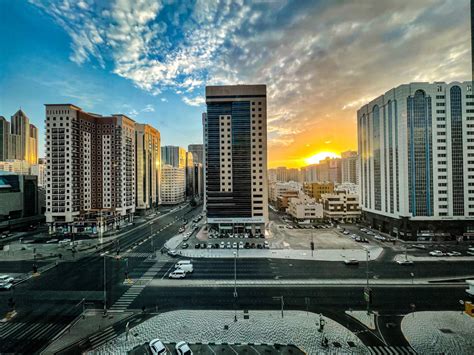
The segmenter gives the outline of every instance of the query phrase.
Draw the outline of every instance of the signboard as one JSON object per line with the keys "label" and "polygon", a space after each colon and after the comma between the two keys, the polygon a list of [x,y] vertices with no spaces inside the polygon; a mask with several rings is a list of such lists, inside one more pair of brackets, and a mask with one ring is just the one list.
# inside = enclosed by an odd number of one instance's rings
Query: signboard
{"label": "signboard", "polygon": [[207,222],[210,223],[220,224],[221,223],[231,223],[229,224],[236,223],[250,223],[254,224],[261,223],[265,223],[264,216],[259,217],[236,218],[207,218]]}

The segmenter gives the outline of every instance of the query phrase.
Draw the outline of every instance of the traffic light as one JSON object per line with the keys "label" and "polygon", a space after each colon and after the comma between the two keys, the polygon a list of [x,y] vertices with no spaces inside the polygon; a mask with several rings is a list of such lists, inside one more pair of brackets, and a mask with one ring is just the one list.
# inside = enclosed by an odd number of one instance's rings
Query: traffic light
{"label": "traffic light", "polygon": [[8,306],[10,309],[14,309],[15,307],[15,302],[13,298],[9,298],[8,302]]}
{"label": "traffic light", "polygon": [[314,250],[314,242],[312,242],[310,243],[311,249],[313,252]]}

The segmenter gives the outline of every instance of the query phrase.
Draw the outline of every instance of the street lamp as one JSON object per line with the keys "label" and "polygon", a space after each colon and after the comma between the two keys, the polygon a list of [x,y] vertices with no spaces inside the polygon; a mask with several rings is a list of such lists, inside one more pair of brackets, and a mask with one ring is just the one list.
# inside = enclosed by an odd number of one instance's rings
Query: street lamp
{"label": "street lamp", "polygon": [[107,313],[106,296],[106,257],[110,255],[106,255],[110,252],[107,251],[101,254],[102,257],[103,255],[103,273],[104,277],[103,290],[103,307],[104,317]]}
{"label": "street lamp", "polygon": [[371,290],[369,286],[369,265],[370,253],[369,249],[366,249],[366,284],[365,293],[364,291],[367,303],[367,314],[371,313],[370,312],[371,292]]}
{"label": "street lamp", "polygon": [[281,306],[281,315],[283,319],[284,316],[284,312],[283,314],[284,308],[284,296],[277,296],[275,297],[271,297],[275,300],[280,300]]}
{"label": "street lamp", "polygon": [[233,252],[234,256],[234,298],[237,298],[238,296],[237,292],[236,275],[236,267],[237,253],[235,252]]}

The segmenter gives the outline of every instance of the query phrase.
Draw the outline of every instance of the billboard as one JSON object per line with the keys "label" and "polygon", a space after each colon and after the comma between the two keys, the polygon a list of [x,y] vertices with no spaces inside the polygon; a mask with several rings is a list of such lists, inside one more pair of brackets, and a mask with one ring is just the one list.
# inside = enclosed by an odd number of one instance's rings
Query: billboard
{"label": "billboard", "polygon": [[240,223],[244,224],[245,223],[256,224],[261,223],[265,223],[264,217],[262,216],[257,216],[259,217],[254,217],[234,218],[207,218],[207,223],[223,224],[224,223],[235,224]]}

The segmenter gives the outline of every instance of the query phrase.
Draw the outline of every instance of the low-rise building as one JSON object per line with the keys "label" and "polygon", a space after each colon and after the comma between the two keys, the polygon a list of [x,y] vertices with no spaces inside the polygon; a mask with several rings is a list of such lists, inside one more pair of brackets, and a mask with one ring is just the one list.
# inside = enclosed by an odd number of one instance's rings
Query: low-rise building
{"label": "low-rise building", "polygon": [[320,201],[322,193],[323,194],[332,193],[334,192],[335,184],[332,182],[305,182],[303,185],[303,189],[304,193],[310,197],[315,199],[316,201]]}
{"label": "low-rise building", "polygon": [[322,204],[316,202],[316,200],[302,193],[300,193],[298,197],[290,198],[288,204],[287,213],[298,223],[304,224],[309,223],[314,223],[320,221],[324,216]]}
{"label": "low-rise building", "polygon": [[302,190],[301,184],[294,182],[276,182],[269,185],[269,199],[275,206],[279,197],[288,196],[297,196],[298,192]]}
{"label": "low-rise building", "polygon": [[21,175],[3,171],[0,171],[0,230],[6,230],[13,229],[18,226],[28,226],[45,218],[41,214],[41,207],[39,201],[38,194],[37,177],[30,175]]}
{"label": "low-rise building", "polygon": [[335,191],[334,193],[326,194],[322,194],[321,198],[322,206],[323,204],[324,216],[326,218],[335,221],[347,223],[352,223],[356,222],[360,219],[361,215],[361,211],[359,203],[359,195],[346,192],[347,191]]}

